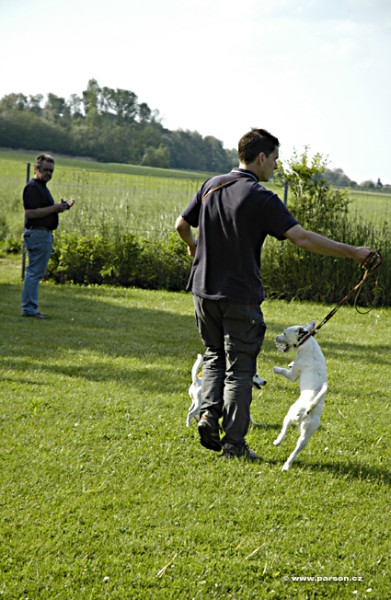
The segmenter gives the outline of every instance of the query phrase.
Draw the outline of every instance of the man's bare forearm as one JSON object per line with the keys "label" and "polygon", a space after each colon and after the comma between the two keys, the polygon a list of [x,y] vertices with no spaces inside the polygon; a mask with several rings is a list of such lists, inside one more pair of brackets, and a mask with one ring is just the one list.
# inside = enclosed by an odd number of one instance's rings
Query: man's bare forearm
{"label": "man's bare forearm", "polygon": [[354,246],[333,240],[321,235],[303,228],[299,225],[295,225],[285,233],[285,237],[301,248],[311,252],[331,256],[347,258],[355,260],[361,264],[363,264],[368,256],[371,252],[371,248]]}
{"label": "man's bare forearm", "polygon": [[196,241],[192,233],[191,226],[180,216],[177,220],[175,226],[176,230],[181,238],[185,243],[188,247],[188,252],[190,256],[195,257]]}

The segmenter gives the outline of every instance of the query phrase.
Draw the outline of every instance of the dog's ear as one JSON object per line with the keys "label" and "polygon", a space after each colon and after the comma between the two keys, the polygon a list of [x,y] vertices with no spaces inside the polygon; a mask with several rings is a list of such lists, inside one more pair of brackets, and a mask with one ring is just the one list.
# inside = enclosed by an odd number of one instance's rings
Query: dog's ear
{"label": "dog's ear", "polygon": [[310,333],[311,332],[315,329],[316,322],[317,321],[313,320],[305,326],[305,328],[306,332]]}

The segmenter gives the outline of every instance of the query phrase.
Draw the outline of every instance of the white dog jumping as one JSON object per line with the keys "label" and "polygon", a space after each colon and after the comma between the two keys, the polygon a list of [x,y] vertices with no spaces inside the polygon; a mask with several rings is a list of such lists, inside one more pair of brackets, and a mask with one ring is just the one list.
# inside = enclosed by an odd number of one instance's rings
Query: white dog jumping
{"label": "white dog jumping", "polygon": [[[293,383],[299,378],[300,386],[300,397],[290,408],[284,419],[281,432],[273,443],[277,446],[283,441],[290,425],[295,424],[299,426],[300,435],[294,450],[284,464],[282,470],[287,472],[300,452],[306,447],[311,436],[319,427],[327,389],[327,375],[325,359],[319,345],[313,336],[308,336],[315,328],[315,320],[305,326],[293,326],[286,329],[283,334],[276,336],[275,341],[278,348],[285,352],[293,348],[297,348],[296,359],[289,365],[289,369],[273,367],[274,372],[285,377]],[[300,345],[300,342],[308,335],[306,340]]]}
{"label": "white dog jumping", "polygon": [[[202,399],[201,378],[199,374],[200,369],[203,362],[203,358],[201,354],[198,354],[195,362],[192,368],[192,382],[189,388],[189,395],[191,399],[191,403],[186,420],[186,424],[189,428],[192,419],[194,418],[198,421],[198,417],[201,407]],[[268,383],[257,374],[255,374],[253,378],[253,386],[259,389]],[[251,421],[253,425],[260,425],[257,423],[250,417]]]}
{"label": "white dog jumping", "polygon": [[201,378],[199,375],[199,371],[203,362],[203,358],[201,354],[198,354],[195,362],[192,368],[192,382],[189,388],[188,392],[191,399],[191,404],[188,413],[187,417],[186,424],[189,428],[192,418],[194,418],[197,420],[201,405],[202,399]]}

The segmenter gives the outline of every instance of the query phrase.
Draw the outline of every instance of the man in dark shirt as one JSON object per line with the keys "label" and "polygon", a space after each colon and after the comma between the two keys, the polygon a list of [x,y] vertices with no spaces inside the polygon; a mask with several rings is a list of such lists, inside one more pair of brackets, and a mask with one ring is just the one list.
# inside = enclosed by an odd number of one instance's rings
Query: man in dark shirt
{"label": "man in dark shirt", "polygon": [[[208,179],[201,187],[176,222],[177,232],[187,245],[189,254],[194,260],[187,289],[193,293],[196,321],[205,349],[202,379],[202,403],[198,428],[201,444],[206,448],[217,451],[223,450],[223,457],[257,457],[244,441],[250,422],[250,406],[252,398],[252,379],[256,371],[256,361],[262,345],[266,328],[260,306],[265,296],[260,275],[262,246],[267,234],[281,240],[286,238],[302,248],[316,253],[351,258],[362,264],[371,252],[370,248],[352,246],[334,241],[302,228],[277,196],[260,185],[258,181],[267,181],[276,169],[279,150],[279,140],[263,129],[253,129],[241,138],[238,148],[239,166],[227,174]],[[192,227],[199,227],[198,241],[193,237]],[[220,440],[219,421],[221,417],[224,435]]]}
{"label": "man in dark shirt", "polygon": [[52,231],[58,227],[58,214],[70,209],[74,203],[73,199],[56,204],[49,190],[46,185],[50,180],[54,171],[54,158],[47,154],[40,154],[36,159],[34,166],[34,177],[25,187],[23,193],[23,201],[25,212],[25,220],[24,243],[28,253],[28,264],[25,274],[22,295],[22,316],[43,319],[48,318],[38,311],[38,289],[40,281],[44,277],[52,249],[53,238]]}

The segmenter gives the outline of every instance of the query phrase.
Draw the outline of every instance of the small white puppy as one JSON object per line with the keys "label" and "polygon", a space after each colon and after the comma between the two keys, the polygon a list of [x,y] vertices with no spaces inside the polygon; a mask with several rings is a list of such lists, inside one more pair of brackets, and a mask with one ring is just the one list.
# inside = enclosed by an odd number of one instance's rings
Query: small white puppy
{"label": "small white puppy", "polygon": [[319,427],[327,389],[327,375],[325,359],[319,345],[312,335],[310,336],[299,346],[301,340],[315,328],[315,320],[305,326],[293,326],[286,329],[283,334],[276,336],[275,341],[277,346],[284,352],[288,351],[292,348],[297,348],[297,354],[295,360],[289,365],[289,369],[273,367],[274,372],[285,377],[293,383],[299,378],[300,386],[300,395],[298,399],[290,408],[284,419],[281,432],[273,443],[277,446],[283,441],[290,425],[295,424],[299,426],[300,435],[295,448],[283,466],[282,471],[288,471],[297,456],[306,446],[311,436]]}
{"label": "small white puppy", "polygon": [[189,428],[192,418],[197,418],[200,411],[201,404],[202,400],[201,378],[199,375],[199,371],[201,366],[203,362],[203,358],[201,354],[198,354],[195,362],[192,368],[192,382],[189,388],[188,392],[191,399],[191,403],[186,420],[186,424]]}
{"label": "small white puppy", "polygon": [[[189,409],[186,421],[186,424],[189,428],[192,418],[198,420],[198,416],[201,408],[202,398],[202,393],[201,376],[199,375],[199,371],[203,362],[203,358],[201,354],[198,354],[195,362],[192,368],[192,382],[189,388],[188,392],[192,402]],[[253,386],[259,389],[268,383],[257,374],[255,374],[253,378]],[[253,425],[259,426],[260,424],[254,421],[250,415],[250,419]]]}

